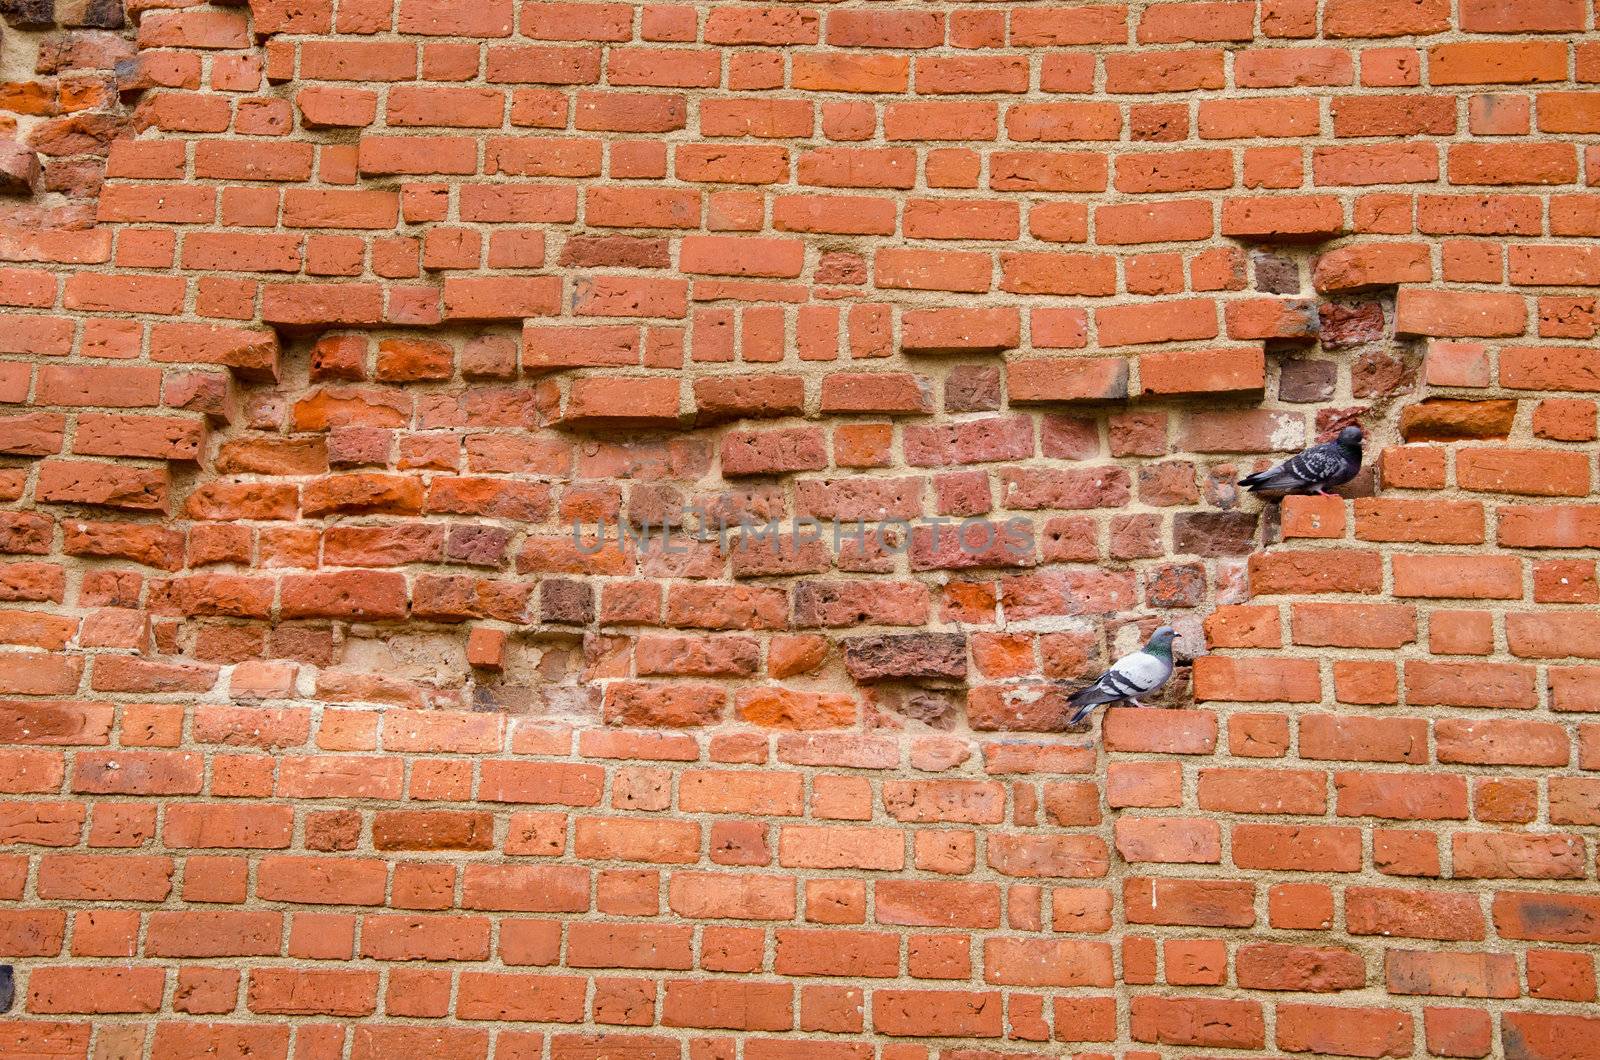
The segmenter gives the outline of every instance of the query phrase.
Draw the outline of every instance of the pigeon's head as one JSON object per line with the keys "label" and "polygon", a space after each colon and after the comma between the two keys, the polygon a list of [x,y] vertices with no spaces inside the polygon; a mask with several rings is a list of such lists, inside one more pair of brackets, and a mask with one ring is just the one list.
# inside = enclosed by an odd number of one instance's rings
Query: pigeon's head
{"label": "pigeon's head", "polygon": [[1151,636],[1146,646],[1146,650],[1156,650],[1170,653],[1172,645],[1178,636],[1177,632],[1173,627],[1164,625],[1158,628]]}
{"label": "pigeon's head", "polygon": [[1337,438],[1338,444],[1345,447],[1359,449],[1362,445],[1364,434],[1359,426],[1348,426],[1341,430]]}

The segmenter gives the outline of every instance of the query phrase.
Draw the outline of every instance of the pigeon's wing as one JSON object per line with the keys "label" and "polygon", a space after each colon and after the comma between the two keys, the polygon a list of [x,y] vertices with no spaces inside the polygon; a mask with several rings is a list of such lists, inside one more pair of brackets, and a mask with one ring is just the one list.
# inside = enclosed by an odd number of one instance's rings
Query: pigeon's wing
{"label": "pigeon's wing", "polygon": [[1172,667],[1166,660],[1141,650],[1118,660],[1107,673],[1107,677],[1112,679],[1121,687],[1129,690],[1128,694],[1134,696],[1156,690],[1171,677]]}
{"label": "pigeon's wing", "polygon": [[1068,701],[1074,705],[1081,707],[1134,698],[1160,687],[1170,677],[1171,669],[1163,660],[1139,650],[1119,659],[1091,685],[1074,694]]}
{"label": "pigeon's wing", "polygon": [[1284,470],[1308,485],[1337,484],[1347,480],[1353,473],[1349,459],[1337,444],[1330,443],[1313,447],[1298,454],[1283,465]]}
{"label": "pigeon's wing", "polygon": [[1266,471],[1243,478],[1240,482],[1253,490],[1265,490],[1271,492],[1291,492],[1304,489],[1316,489],[1349,481],[1358,469],[1336,443],[1326,443],[1306,450]]}
{"label": "pigeon's wing", "polygon": [[1293,458],[1263,471],[1246,476],[1240,480],[1240,484],[1246,486],[1252,490],[1287,491],[1304,487],[1306,483],[1290,468]]}

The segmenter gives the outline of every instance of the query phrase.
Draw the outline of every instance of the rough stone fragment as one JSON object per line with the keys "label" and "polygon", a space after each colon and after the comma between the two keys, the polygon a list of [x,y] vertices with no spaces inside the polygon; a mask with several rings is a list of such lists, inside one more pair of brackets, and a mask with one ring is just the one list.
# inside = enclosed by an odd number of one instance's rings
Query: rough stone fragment
{"label": "rough stone fragment", "polygon": [[1337,364],[1331,361],[1324,361],[1296,358],[1280,360],[1278,395],[1281,400],[1294,403],[1314,403],[1328,400],[1333,396],[1337,382]]}
{"label": "rough stone fragment", "polygon": [[902,679],[933,678],[961,679],[967,674],[966,639],[962,634],[920,633],[900,635],[896,634],[849,638],[844,641],[846,667],[853,679],[863,682]]}
{"label": "rough stone fragment", "polygon": [[1346,348],[1382,338],[1385,332],[1382,306],[1375,301],[1354,304],[1338,303],[1325,303],[1319,307],[1321,345],[1329,350]]}
{"label": "rough stone fragment", "polygon": [[594,619],[593,587],[587,583],[570,579],[547,579],[540,586],[541,617],[543,621],[561,624],[585,625]]}
{"label": "rough stone fragment", "polygon": [[1351,393],[1357,399],[1389,396],[1410,388],[1416,381],[1416,371],[1394,352],[1381,350],[1369,350],[1363,352],[1351,366]]}
{"label": "rough stone fragment", "polygon": [[944,406],[946,412],[973,412],[998,410],[1001,406],[1001,370],[997,367],[973,365],[959,365],[952,368],[945,381]]}
{"label": "rough stone fragment", "polygon": [[56,0],[56,20],[63,26],[110,30],[121,29],[125,23],[123,0]]}
{"label": "rough stone fragment", "polygon": [[24,144],[13,141],[0,141],[0,193],[11,195],[31,195],[38,181],[40,171],[38,158],[34,150]]}
{"label": "rough stone fragment", "polygon": [[1249,555],[1256,546],[1257,514],[1252,512],[1180,512],[1174,516],[1173,530],[1174,550],[1180,554],[1189,553],[1208,557]]}
{"label": "rough stone fragment", "polygon": [[1255,251],[1251,256],[1255,289],[1266,293],[1279,294],[1295,294],[1301,291],[1300,269],[1294,259],[1267,251]]}
{"label": "rough stone fragment", "polygon": [[0,0],[0,14],[10,26],[20,29],[33,29],[48,28],[55,23],[55,0]]}
{"label": "rough stone fragment", "polygon": [[1506,438],[1510,432],[1517,410],[1517,402],[1510,400],[1467,401],[1435,399],[1408,406],[1401,413],[1401,434],[1407,442]]}

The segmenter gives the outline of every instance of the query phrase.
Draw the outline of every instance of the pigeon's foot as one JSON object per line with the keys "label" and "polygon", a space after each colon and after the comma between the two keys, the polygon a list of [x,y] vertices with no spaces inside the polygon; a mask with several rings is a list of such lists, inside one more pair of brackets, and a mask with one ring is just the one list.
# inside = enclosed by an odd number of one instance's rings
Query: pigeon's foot
{"label": "pigeon's foot", "polygon": [[1136,699],[1131,698],[1127,700],[1128,704],[1136,708],[1144,709],[1145,704]]}

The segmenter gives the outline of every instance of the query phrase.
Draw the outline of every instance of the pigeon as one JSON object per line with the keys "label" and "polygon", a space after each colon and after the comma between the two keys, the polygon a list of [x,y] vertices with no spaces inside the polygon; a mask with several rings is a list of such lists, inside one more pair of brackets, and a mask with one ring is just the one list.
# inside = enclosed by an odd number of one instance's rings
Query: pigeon
{"label": "pigeon", "polygon": [[1137,707],[1143,707],[1137,697],[1154,692],[1166,684],[1173,672],[1172,644],[1178,634],[1171,626],[1162,626],[1153,633],[1144,648],[1120,658],[1092,684],[1073,694],[1067,701],[1077,709],[1069,722],[1069,728],[1082,723],[1097,705],[1125,701]]}
{"label": "pigeon", "polygon": [[1328,488],[1343,485],[1355,477],[1361,466],[1363,433],[1359,427],[1349,426],[1342,430],[1335,441],[1311,447],[1266,471],[1253,474],[1241,479],[1239,483],[1251,491],[1277,495],[1296,494],[1313,494],[1328,497]]}

